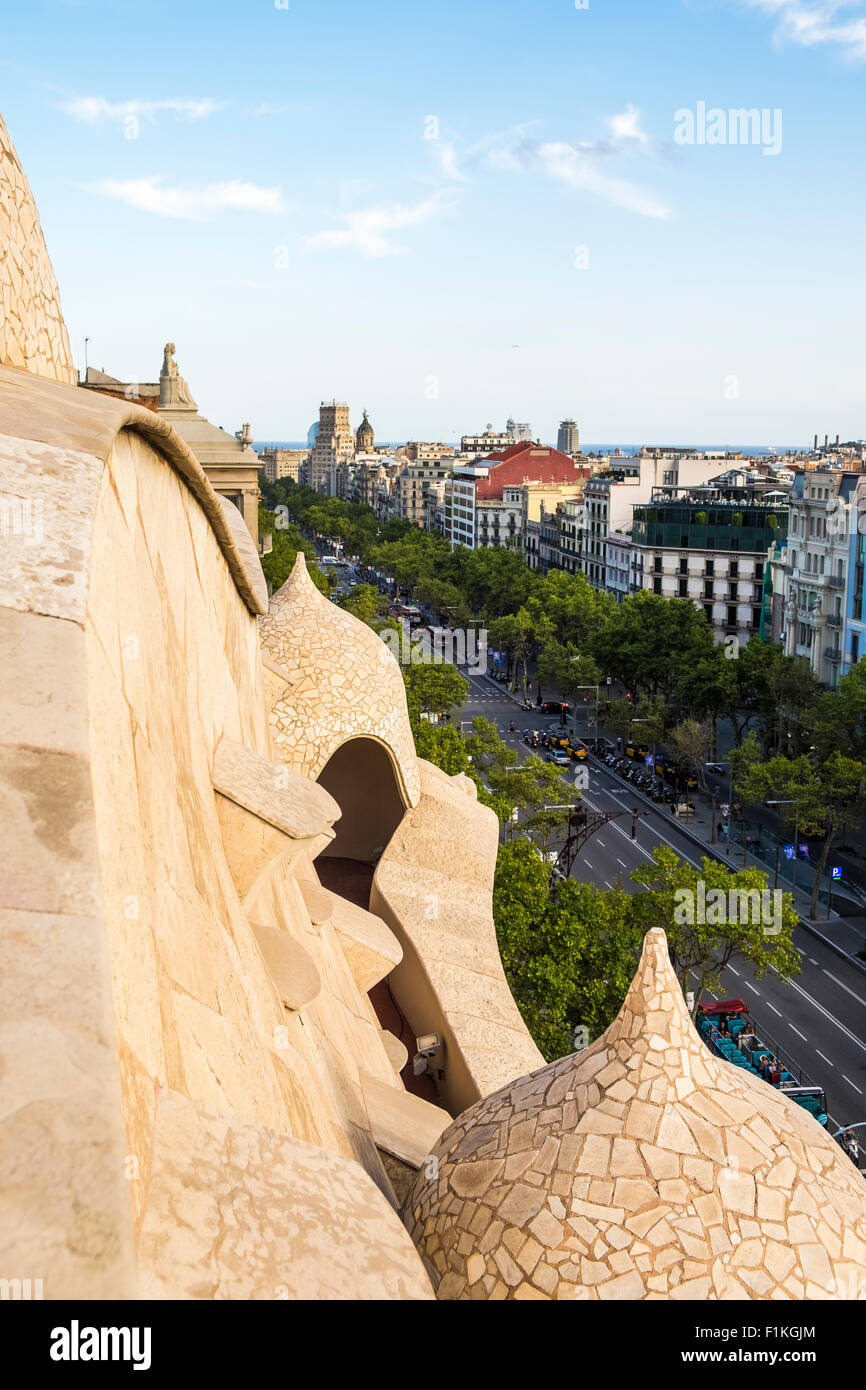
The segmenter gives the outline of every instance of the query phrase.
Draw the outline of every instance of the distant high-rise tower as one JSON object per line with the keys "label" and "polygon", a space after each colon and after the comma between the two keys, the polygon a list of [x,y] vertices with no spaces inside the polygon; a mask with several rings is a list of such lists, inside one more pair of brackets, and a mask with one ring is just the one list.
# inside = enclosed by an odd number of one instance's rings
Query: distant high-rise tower
{"label": "distant high-rise tower", "polygon": [[565,419],[560,422],[557,440],[557,448],[561,453],[572,454],[579,452],[579,431],[576,421],[572,419]]}
{"label": "distant high-rise tower", "polygon": [[354,439],[349,422],[349,408],[346,403],[334,400],[321,403],[318,433],[311,455],[309,465],[310,485],[317,490],[331,496],[337,496],[336,483],[338,466],[350,459],[354,452]]}

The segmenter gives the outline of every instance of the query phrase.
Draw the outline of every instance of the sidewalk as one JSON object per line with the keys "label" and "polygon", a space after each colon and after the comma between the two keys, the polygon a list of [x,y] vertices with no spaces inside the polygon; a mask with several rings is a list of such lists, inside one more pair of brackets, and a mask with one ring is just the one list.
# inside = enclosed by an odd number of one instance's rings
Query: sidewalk
{"label": "sidewalk", "polygon": [[[695,812],[688,817],[675,815],[665,803],[656,803],[631,784],[624,782],[633,796],[693,841],[699,850],[731,868],[753,867],[762,869],[768,876],[771,887],[775,879],[774,866],[746,849],[745,858],[742,842],[728,843],[717,835],[713,843],[713,806],[700,792],[692,793],[690,799],[694,802]],[[809,919],[810,895],[799,887],[795,887],[780,874],[778,887],[785,892],[789,892],[803,927],[862,973],[866,974],[866,962],[857,958],[857,951],[866,950],[866,916],[844,916],[833,910],[828,919]],[[495,689],[520,706],[521,699],[503,685],[491,681]],[[603,728],[592,731],[601,737],[608,737]],[[534,717],[521,710],[525,721]],[[566,731],[571,732],[571,721],[569,717]],[[716,825],[721,818],[716,809]],[[548,719],[538,711],[537,718]],[[590,765],[597,762],[590,754]],[[578,738],[582,734],[578,723]]]}

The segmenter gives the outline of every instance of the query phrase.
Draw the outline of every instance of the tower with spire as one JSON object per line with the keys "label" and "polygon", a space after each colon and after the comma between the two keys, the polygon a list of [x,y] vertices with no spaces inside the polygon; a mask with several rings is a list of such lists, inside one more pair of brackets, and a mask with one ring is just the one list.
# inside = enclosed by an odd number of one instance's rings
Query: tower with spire
{"label": "tower with spire", "polygon": [[367,411],[364,409],[362,423],[357,429],[355,438],[356,448],[356,454],[364,454],[373,453],[374,449],[374,431],[369,421]]}

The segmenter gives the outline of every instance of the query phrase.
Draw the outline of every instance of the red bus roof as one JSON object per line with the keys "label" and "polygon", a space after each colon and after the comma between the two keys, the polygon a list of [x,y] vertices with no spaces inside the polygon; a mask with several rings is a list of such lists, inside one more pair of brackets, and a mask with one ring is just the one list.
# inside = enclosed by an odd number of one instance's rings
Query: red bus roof
{"label": "red bus roof", "polygon": [[700,1014],[711,1016],[747,1013],[747,1005],[743,1000],[736,999],[710,1004],[700,1004],[697,1009]]}

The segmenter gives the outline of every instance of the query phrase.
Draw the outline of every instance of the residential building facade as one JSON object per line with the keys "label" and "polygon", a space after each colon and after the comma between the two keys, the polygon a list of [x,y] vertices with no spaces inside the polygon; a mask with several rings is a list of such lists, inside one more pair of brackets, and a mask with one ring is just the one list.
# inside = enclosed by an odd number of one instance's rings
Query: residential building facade
{"label": "residential building facade", "polygon": [[642,588],[667,598],[689,598],[702,608],[719,640],[735,635],[742,644],[761,632],[765,621],[765,573],[769,546],[787,537],[788,507],[777,495],[768,496],[769,489],[709,485],[705,486],[654,489],[650,501],[634,508],[632,547],[643,552]]}
{"label": "residential building facade", "polygon": [[828,687],[836,686],[843,669],[849,581],[852,554],[849,505],[855,500],[861,475],[852,472],[819,468],[798,474],[792,488],[787,570],[786,653],[806,657],[816,677]]}

